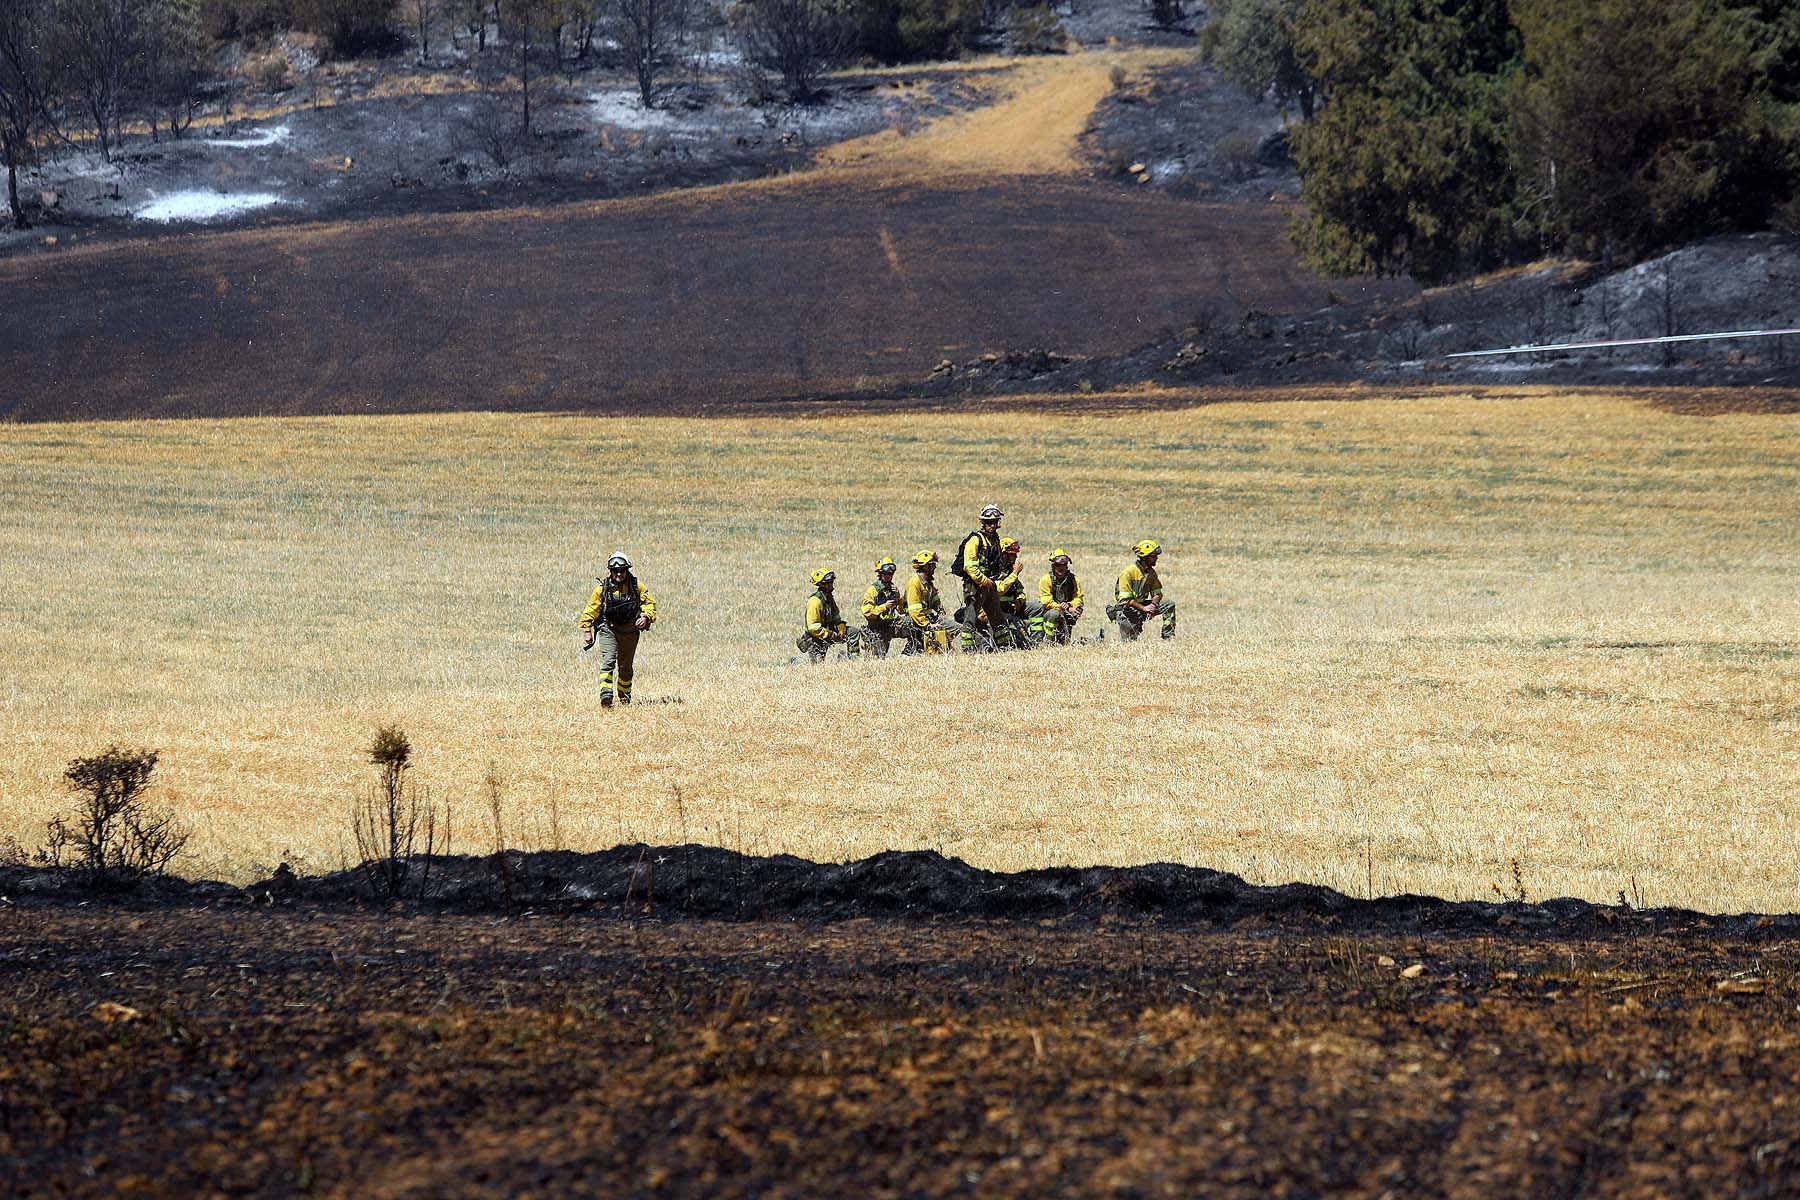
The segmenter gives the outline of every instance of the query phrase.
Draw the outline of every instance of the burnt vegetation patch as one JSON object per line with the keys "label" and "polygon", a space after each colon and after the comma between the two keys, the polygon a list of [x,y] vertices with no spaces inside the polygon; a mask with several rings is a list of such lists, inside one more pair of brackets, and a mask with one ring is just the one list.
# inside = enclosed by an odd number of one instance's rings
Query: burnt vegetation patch
{"label": "burnt vegetation patch", "polygon": [[1034,1196],[1108,1191],[1174,1195],[1787,1195],[1800,1180],[1800,1120],[1781,1095],[1800,1062],[1793,1024],[1796,961],[1785,933],[1704,924],[1607,936],[1310,929],[1274,939],[1258,928],[1171,927],[1146,920],[663,921],[549,914],[429,916],[261,904],[147,913],[114,907],[0,910],[0,1187],[17,1196],[224,1192],[377,1196],[710,1195]]}
{"label": "burnt vegetation patch", "polygon": [[[819,863],[789,855],[755,856],[704,844],[654,846],[638,843],[596,852],[503,850],[480,855],[412,855],[315,876],[302,876],[284,865],[268,877],[243,886],[144,872],[114,891],[114,902],[133,910],[255,906],[307,910],[351,911],[397,905],[396,912],[516,915],[527,913],[675,921],[839,921],[865,919],[980,920],[1046,919],[1091,924],[1130,918],[1179,925],[1428,932],[1525,931],[1557,936],[1603,935],[1610,931],[1663,932],[1693,929],[1747,932],[1800,930],[1800,916],[1752,914],[1722,918],[1679,909],[1640,909],[1622,894],[1616,906],[1564,898],[1526,904],[1522,892],[1496,901],[1451,901],[1417,894],[1363,899],[1313,884],[1254,885],[1230,873],[1170,863],[989,872],[934,851],[892,851],[845,863]],[[0,867],[0,892],[14,908],[54,908],[93,901],[79,870],[14,862]],[[411,881],[403,891],[391,885],[393,879]]]}

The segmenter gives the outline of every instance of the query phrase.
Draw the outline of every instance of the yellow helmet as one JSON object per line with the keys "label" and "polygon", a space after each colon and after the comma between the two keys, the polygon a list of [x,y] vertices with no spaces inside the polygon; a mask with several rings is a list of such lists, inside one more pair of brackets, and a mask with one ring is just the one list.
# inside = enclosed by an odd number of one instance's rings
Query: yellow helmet
{"label": "yellow helmet", "polygon": [[821,568],[812,572],[810,577],[812,582],[816,585],[822,585],[828,582],[834,581],[835,575],[834,571],[825,568]]}
{"label": "yellow helmet", "polygon": [[938,556],[934,550],[922,550],[913,556],[911,561],[916,568],[932,564],[938,561]]}
{"label": "yellow helmet", "polygon": [[884,556],[875,563],[874,568],[877,573],[891,571],[896,568],[896,562],[890,557]]}
{"label": "yellow helmet", "polygon": [[1152,539],[1146,539],[1136,544],[1133,549],[1136,556],[1141,559],[1159,553],[1161,548],[1158,542]]}
{"label": "yellow helmet", "polygon": [[1052,551],[1047,560],[1052,564],[1060,560],[1066,563],[1071,559],[1066,551],[1058,547]]}
{"label": "yellow helmet", "polygon": [[1017,540],[1010,537],[1002,537],[1000,544],[1001,551],[1004,553],[1009,551],[1016,552],[1020,549],[1020,544]]}

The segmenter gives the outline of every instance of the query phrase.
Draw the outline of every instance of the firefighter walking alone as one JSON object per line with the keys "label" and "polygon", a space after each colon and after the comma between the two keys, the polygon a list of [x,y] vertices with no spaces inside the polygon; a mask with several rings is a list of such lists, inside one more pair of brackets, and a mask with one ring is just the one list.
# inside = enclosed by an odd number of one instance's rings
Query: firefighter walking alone
{"label": "firefighter walking alone", "polygon": [[608,558],[606,575],[600,578],[579,621],[586,635],[583,650],[591,649],[598,643],[602,649],[601,707],[612,708],[616,694],[619,705],[630,705],[632,697],[634,660],[639,638],[655,621],[656,611],[654,599],[633,574],[631,561],[624,553],[616,552]]}

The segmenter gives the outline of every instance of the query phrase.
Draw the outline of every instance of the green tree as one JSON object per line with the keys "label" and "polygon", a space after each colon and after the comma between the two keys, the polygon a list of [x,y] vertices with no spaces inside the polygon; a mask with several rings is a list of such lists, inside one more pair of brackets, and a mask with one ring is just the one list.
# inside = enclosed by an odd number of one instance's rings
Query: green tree
{"label": "green tree", "polygon": [[1295,25],[1304,6],[1304,0],[1215,0],[1210,19],[1201,35],[1201,51],[1227,79],[1239,86],[1254,101],[1272,94],[1284,111],[1293,105],[1304,120],[1313,118],[1318,82],[1301,66],[1295,46]]}
{"label": "green tree", "polygon": [[1307,262],[1325,272],[1343,274],[1410,274],[1426,283],[1485,268],[1506,259],[1520,244],[1505,105],[1507,76],[1514,67],[1518,44],[1503,0],[1307,0],[1294,29],[1297,63],[1318,85],[1320,104],[1315,119],[1296,126],[1290,140],[1308,210],[1290,231]]}
{"label": "green tree", "polygon": [[852,35],[857,49],[884,63],[958,58],[980,33],[985,15],[984,0],[850,0],[844,10],[853,30]]}
{"label": "green tree", "polygon": [[1724,0],[1592,0],[1575,6],[1559,0],[1515,0],[1513,12],[1523,39],[1522,65],[1508,87],[1515,157],[1531,218],[1551,245],[1583,254],[1610,250],[1630,256],[1713,232],[1765,228],[1776,205],[1794,192],[1793,85],[1800,77],[1794,5],[1727,4]]}

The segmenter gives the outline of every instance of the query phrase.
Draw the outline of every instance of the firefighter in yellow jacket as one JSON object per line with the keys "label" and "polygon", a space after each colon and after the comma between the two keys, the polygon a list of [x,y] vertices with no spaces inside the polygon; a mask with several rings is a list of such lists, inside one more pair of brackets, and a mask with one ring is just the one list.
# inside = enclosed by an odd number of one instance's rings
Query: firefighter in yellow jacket
{"label": "firefighter in yellow jacket", "polygon": [[600,578],[580,619],[580,626],[586,634],[583,650],[591,649],[599,641],[603,651],[600,705],[605,708],[613,707],[616,684],[618,702],[623,705],[631,704],[635,653],[640,635],[651,627],[657,617],[654,598],[635,577],[629,557],[616,551],[608,558],[606,576]]}
{"label": "firefighter in yellow jacket", "polygon": [[877,657],[885,657],[896,633],[896,622],[903,614],[905,601],[901,592],[894,584],[896,564],[892,558],[883,557],[875,565],[875,579],[865,591],[860,610],[865,620],[864,639],[868,649]]}
{"label": "firefighter in yellow jacket", "polygon": [[915,573],[908,583],[905,594],[907,653],[942,652],[948,648],[950,636],[956,629],[955,624],[943,617],[943,601],[933,579],[939,556],[933,551],[923,550],[911,558]]}
{"label": "firefighter in yellow jacket", "polygon": [[854,654],[859,648],[859,639],[853,637],[841,615],[835,596],[835,571],[822,568],[812,572],[810,578],[816,589],[806,604],[804,629],[796,640],[797,647],[807,653],[813,663],[823,662],[832,644],[844,644],[848,652]]}
{"label": "firefighter in yellow jacket", "polygon": [[1161,636],[1166,641],[1174,638],[1176,625],[1175,605],[1164,597],[1156,566],[1160,553],[1160,546],[1156,541],[1147,539],[1134,546],[1135,563],[1120,574],[1116,590],[1116,604],[1109,609],[1109,615],[1116,621],[1120,638],[1125,641],[1135,640],[1143,630],[1146,621],[1152,617],[1162,617]]}
{"label": "firefighter in yellow jacket", "polygon": [[997,644],[1014,649],[1028,648],[1034,643],[1029,636],[1029,621],[1038,606],[1035,600],[1028,596],[1023,581],[1023,571],[1018,562],[1022,545],[1012,537],[1002,537],[1000,574],[993,580],[997,605],[991,624]]}
{"label": "firefighter in yellow jacket", "polygon": [[1084,604],[1083,589],[1079,579],[1072,570],[1070,556],[1061,548],[1053,550],[1049,558],[1049,571],[1041,577],[1039,584],[1039,604],[1031,619],[1033,635],[1040,640],[1048,637],[1063,645],[1073,640],[1074,628],[1081,615]]}
{"label": "firefighter in yellow jacket", "polygon": [[997,505],[989,504],[981,511],[979,528],[967,535],[959,547],[953,573],[963,578],[964,603],[960,614],[966,648],[990,649],[994,647],[994,624],[999,607],[995,581],[1004,574],[999,526],[1004,514]]}

